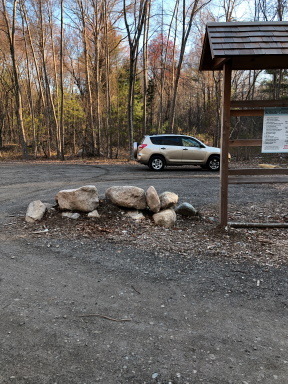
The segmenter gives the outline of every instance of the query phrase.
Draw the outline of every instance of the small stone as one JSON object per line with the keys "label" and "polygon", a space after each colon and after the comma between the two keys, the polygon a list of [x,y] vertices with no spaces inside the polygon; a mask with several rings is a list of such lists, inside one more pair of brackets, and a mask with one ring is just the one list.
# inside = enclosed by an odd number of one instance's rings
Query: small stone
{"label": "small stone", "polygon": [[88,216],[90,218],[100,218],[100,216],[97,210],[94,210],[90,212],[89,211]]}
{"label": "small stone", "polygon": [[153,373],[152,375],[152,379],[156,379],[159,375],[158,373]]}
{"label": "small stone", "polygon": [[39,200],[38,200],[31,202],[28,207],[26,213],[25,220],[26,222],[33,223],[42,219],[46,211],[46,206]]}
{"label": "small stone", "polygon": [[181,215],[186,216],[196,216],[198,215],[198,211],[190,204],[186,202],[185,202],[181,204],[175,209],[175,212]]}
{"label": "small stone", "polygon": [[136,221],[139,221],[145,218],[145,216],[141,213],[143,212],[140,212],[136,210],[137,211],[129,211],[125,214],[129,217]]}
{"label": "small stone", "polygon": [[47,211],[53,210],[54,208],[53,204],[49,203],[44,203],[44,204],[46,207]]}
{"label": "small stone", "polygon": [[75,220],[79,218],[80,216],[80,214],[79,213],[67,212],[63,212],[62,215],[62,217],[73,219]]}

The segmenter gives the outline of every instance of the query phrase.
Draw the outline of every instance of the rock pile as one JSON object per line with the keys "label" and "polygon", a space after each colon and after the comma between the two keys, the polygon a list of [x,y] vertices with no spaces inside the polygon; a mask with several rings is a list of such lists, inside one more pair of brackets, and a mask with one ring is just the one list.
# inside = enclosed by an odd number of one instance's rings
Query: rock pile
{"label": "rock pile", "polygon": [[[129,209],[127,215],[136,220],[141,220],[145,217],[141,211],[147,210],[151,211],[155,224],[168,228],[172,227],[176,221],[176,213],[186,216],[197,216],[198,212],[190,203],[183,203],[176,207],[178,200],[178,195],[172,192],[166,191],[159,195],[154,187],[150,186],[146,192],[141,188],[133,186],[112,186],[106,190],[105,198],[116,206]],[[76,189],[62,190],[57,193],[55,198],[58,209],[62,212],[62,216],[77,220],[80,216],[79,212],[87,213],[87,217],[96,219],[100,217],[97,208],[99,205],[99,199],[97,187],[89,185]],[[26,221],[31,223],[42,219],[49,206],[38,200],[30,203],[26,213]]]}

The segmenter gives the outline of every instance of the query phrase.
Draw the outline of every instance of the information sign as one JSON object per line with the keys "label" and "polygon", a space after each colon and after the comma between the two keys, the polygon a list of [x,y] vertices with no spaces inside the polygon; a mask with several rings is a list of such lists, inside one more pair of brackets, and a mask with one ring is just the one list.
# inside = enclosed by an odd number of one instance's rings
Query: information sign
{"label": "information sign", "polygon": [[288,108],[265,108],[264,118],[263,125],[262,148],[262,153],[288,153]]}

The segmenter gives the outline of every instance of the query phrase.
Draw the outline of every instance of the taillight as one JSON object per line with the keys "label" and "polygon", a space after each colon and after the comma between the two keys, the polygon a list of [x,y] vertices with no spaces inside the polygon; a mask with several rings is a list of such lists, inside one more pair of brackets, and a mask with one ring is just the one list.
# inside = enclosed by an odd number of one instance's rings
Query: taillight
{"label": "taillight", "polygon": [[138,146],[138,149],[139,151],[143,149],[148,145],[146,144],[142,144]]}

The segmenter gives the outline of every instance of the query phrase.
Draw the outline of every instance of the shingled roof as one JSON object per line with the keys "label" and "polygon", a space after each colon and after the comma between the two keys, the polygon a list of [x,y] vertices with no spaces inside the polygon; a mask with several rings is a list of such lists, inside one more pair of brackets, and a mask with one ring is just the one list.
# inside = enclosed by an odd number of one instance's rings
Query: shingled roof
{"label": "shingled roof", "polygon": [[232,64],[232,69],[288,69],[288,22],[229,22],[225,23],[216,22],[207,24],[199,70],[217,70],[222,69],[225,62],[230,59]]}

